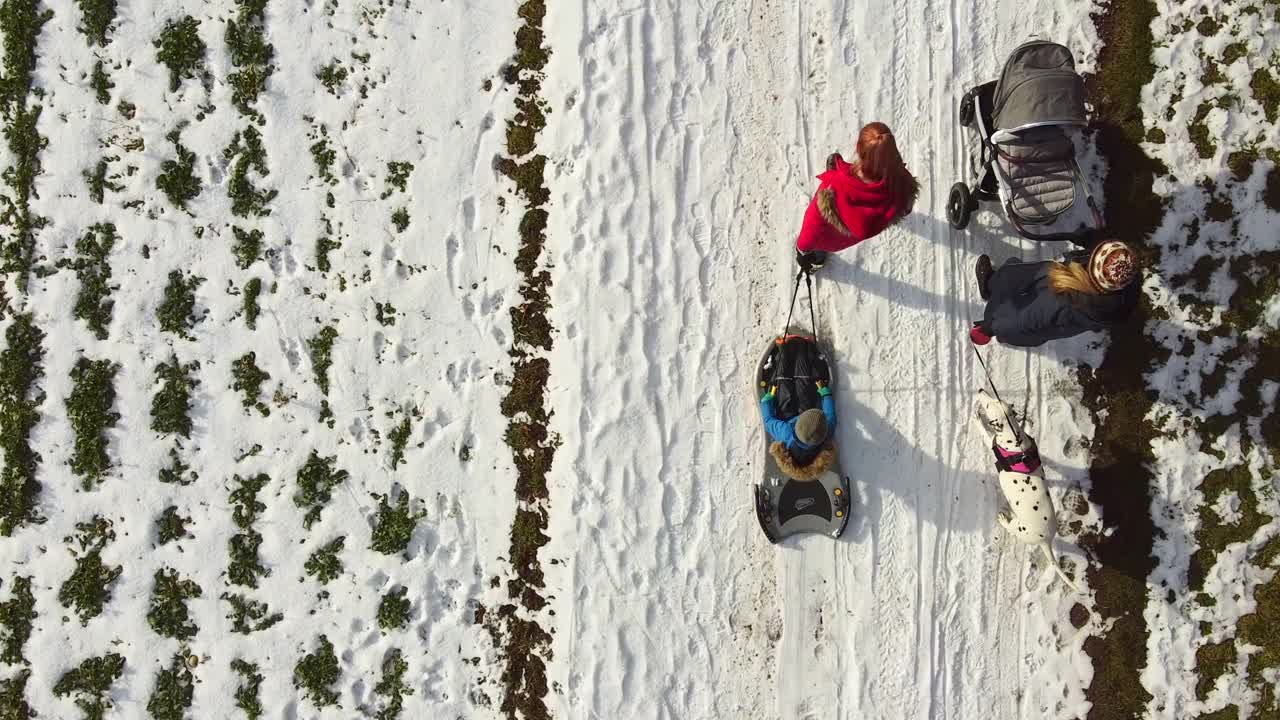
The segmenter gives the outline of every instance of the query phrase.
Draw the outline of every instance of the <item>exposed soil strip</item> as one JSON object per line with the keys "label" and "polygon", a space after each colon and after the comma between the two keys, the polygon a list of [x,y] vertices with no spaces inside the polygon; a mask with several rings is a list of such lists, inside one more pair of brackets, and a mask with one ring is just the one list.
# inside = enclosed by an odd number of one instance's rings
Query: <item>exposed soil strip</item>
{"label": "exposed soil strip", "polygon": [[545,155],[535,154],[537,134],[545,127],[545,105],[539,93],[548,56],[542,26],[546,4],[540,0],[526,0],[517,11],[523,22],[516,34],[516,55],[504,72],[504,80],[517,86],[516,114],[507,124],[507,155],[497,168],[513,181],[526,206],[520,225],[521,240],[515,264],[521,275],[520,304],[511,309],[514,372],[509,392],[502,402],[502,412],[510,421],[504,438],[512,450],[518,475],[515,489],[518,505],[511,531],[510,561],[515,575],[507,581],[508,599],[493,613],[477,611],[477,621],[483,623],[503,655],[502,683],[504,694],[500,709],[510,719],[539,720],[550,717],[545,700],[548,690],[546,663],[551,659],[551,635],[530,615],[545,608],[543,573],[537,552],[549,542],[547,534],[549,497],[546,477],[559,441],[547,431],[550,416],[545,399],[550,363],[537,353],[551,349],[551,327],[546,315],[549,305],[550,272],[541,263],[548,214],[544,208],[550,196],[544,182]]}
{"label": "exposed soil strip", "polygon": [[[1147,662],[1147,628],[1143,614],[1148,595],[1147,578],[1156,565],[1152,553],[1155,527],[1150,514],[1154,426],[1145,419],[1157,394],[1146,386],[1145,373],[1168,358],[1168,352],[1143,331],[1152,311],[1146,300],[1127,325],[1113,331],[1102,365],[1092,372],[1085,366],[1080,370],[1085,402],[1096,424],[1092,450],[1090,500],[1101,508],[1103,526],[1114,531],[1109,535],[1100,533],[1086,539],[1096,560],[1088,570],[1089,585],[1096,591],[1095,608],[1104,622],[1113,622],[1107,634],[1088,638],[1084,646],[1093,663],[1094,676],[1085,696],[1092,702],[1089,720],[1125,719],[1142,716],[1151,697],[1141,684],[1140,675]],[[1097,149],[1111,167],[1104,185],[1107,224],[1113,235],[1142,249],[1149,267],[1155,265],[1160,253],[1148,241],[1163,219],[1163,205],[1152,189],[1153,178],[1164,169],[1141,150],[1144,128],[1140,105],[1142,88],[1153,78],[1151,21],[1158,15],[1155,3],[1144,0],[1114,0],[1094,20],[1103,45],[1096,74],[1087,78],[1088,96],[1095,109]]]}
{"label": "exposed soil strip", "polygon": [[41,173],[40,152],[48,141],[39,134],[37,124],[43,107],[39,105],[29,105],[28,98],[32,93],[33,73],[36,63],[36,43],[43,26],[53,15],[52,9],[39,9],[37,0],[5,0],[0,6],[0,30],[4,35],[4,74],[0,81],[0,107],[4,120],[4,135],[13,158],[3,175],[10,194],[4,194],[0,223],[7,227],[0,249],[5,273],[16,273],[16,287],[25,294],[33,264],[37,232],[48,220],[32,213],[29,201],[36,196],[35,180]]}

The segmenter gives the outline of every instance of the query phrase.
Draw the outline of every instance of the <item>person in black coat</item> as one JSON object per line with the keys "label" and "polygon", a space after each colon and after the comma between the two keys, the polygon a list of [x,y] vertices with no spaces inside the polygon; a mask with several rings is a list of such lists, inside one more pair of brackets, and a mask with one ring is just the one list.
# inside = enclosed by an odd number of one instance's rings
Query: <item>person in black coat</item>
{"label": "person in black coat", "polygon": [[1069,253],[1062,262],[1049,261],[1029,263],[1010,260],[993,272],[989,256],[979,257],[976,269],[981,297],[987,302],[983,319],[975,323],[969,335],[975,344],[986,345],[993,337],[1004,344],[1027,347],[1037,346],[1051,340],[1069,337],[1088,331],[1106,330],[1126,320],[1136,307],[1141,295],[1136,253],[1121,241],[1110,240],[1100,243],[1091,250]]}

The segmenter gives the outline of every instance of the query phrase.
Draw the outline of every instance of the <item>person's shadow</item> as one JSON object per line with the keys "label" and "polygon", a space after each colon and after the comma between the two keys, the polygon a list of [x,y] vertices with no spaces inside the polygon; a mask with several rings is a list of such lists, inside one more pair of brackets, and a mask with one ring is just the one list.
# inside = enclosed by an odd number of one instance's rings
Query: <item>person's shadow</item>
{"label": "person's shadow", "polygon": [[[890,423],[859,399],[862,392],[856,389],[838,390],[840,415],[837,435],[843,473],[849,477],[854,499],[853,518],[843,538],[850,542],[860,542],[872,534],[883,515],[885,494],[894,495],[912,508],[919,520],[955,532],[989,531],[998,527],[995,518],[1000,499],[994,471],[986,468],[985,457],[980,450],[982,444],[965,425],[943,433],[937,443],[950,457],[940,458],[917,446]],[[962,398],[967,417],[970,398]]]}

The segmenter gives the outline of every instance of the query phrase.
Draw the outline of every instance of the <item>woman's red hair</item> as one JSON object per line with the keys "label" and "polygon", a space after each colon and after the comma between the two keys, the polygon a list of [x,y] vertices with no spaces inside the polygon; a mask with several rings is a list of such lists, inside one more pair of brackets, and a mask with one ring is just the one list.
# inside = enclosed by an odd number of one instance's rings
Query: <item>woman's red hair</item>
{"label": "woman's red hair", "polygon": [[900,154],[894,136],[888,126],[880,122],[872,122],[862,128],[857,142],[858,168],[863,177],[872,182],[884,181],[894,199],[898,219],[911,212],[919,192],[919,183],[908,170]]}

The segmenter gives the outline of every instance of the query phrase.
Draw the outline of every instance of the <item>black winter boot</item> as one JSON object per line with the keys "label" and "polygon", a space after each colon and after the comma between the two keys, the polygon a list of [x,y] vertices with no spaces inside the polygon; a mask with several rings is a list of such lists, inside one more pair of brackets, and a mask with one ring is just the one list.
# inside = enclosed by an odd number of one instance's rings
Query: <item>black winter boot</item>
{"label": "black winter boot", "polygon": [[815,272],[823,267],[827,258],[827,253],[822,251],[816,251],[804,252],[797,249],[796,254],[796,260],[800,268],[809,273]]}
{"label": "black winter boot", "polygon": [[985,301],[989,299],[989,281],[994,272],[991,260],[988,255],[984,254],[978,258],[975,267],[975,273],[981,298]]}

